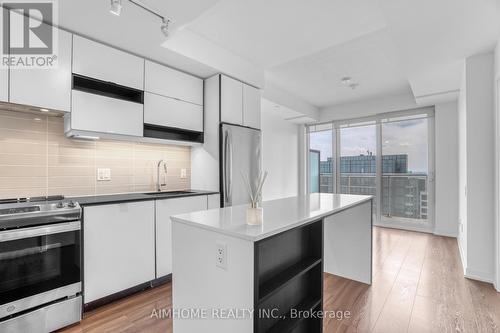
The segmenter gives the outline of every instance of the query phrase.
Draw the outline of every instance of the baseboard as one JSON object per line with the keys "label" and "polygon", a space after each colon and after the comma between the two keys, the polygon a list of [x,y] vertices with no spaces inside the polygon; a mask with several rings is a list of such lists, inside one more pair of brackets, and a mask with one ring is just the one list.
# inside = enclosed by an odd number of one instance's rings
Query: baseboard
{"label": "baseboard", "polygon": [[416,224],[407,224],[389,223],[379,222],[375,223],[374,221],[373,225],[379,227],[402,230],[419,232],[428,233],[432,234],[433,233],[432,229],[429,229],[429,227]]}
{"label": "baseboard", "polygon": [[489,283],[493,284],[494,280],[491,274],[477,270],[472,269],[468,267],[467,266],[465,273],[465,277],[471,279]]}

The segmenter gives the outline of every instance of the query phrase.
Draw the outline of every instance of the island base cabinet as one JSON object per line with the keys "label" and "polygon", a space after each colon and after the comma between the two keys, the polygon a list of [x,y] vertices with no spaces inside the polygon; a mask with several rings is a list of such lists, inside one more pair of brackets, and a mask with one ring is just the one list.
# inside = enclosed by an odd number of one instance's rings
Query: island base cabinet
{"label": "island base cabinet", "polygon": [[84,207],[83,239],[84,249],[84,303],[86,304],[105,297],[150,281],[155,279],[155,253],[154,230],[154,201],[136,202]]}
{"label": "island base cabinet", "polygon": [[[156,202],[156,277],[159,278],[168,275],[172,273],[172,242],[171,223],[170,216],[180,214],[203,210],[207,210],[207,196],[197,196],[193,197],[188,197],[172,199],[158,200]],[[193,242],[193,247],[196,246]]]}
{"label": "island base cabinet", "polygon": [[346,210],[325,218],[324,233],[324,242],[325,246],[324,253],[324,271],[328,273],[346,278],[367,284],[372,284],[372,202],[366,202]]}
{"label": "island base cabinet", "polygon": [[[172,308],[207,311],[198,317],[183,318],[173,317],[173,332],[178,333],[206,332],[229,333],[253,333],[253,321],[248,310],[253,309],[253,293],[254,269],[253,264],[254,246],[253,242],[229,236],[212,231],[174,222],[172,226],[172,247],[173,251],[172,264]],[[215,253],[217,244],[223,245],[227,250],[227,257],[226,268],[218,267],[216,263]],[[243,318],[223,318],[223,310],[238,309]]]}
{"label": "island base cabinet", "polygon": [[[318,221],[283,232],[256,242],[178,222],[172,224],[173,271],[172,296],[174,309],[208,310],[203,318],[173,318],[174,333],[192,332],[305,332],[309,333],[322,332],[322,321],[318,318],[311,318],[304,315],[295,316],[294,313],[317,312],[323,309],[323,220]],[[222,265],[218,264],[216,258],[216,249],[222,247],[226,252],[226,262]],[[238,310],[238,319],[221,317],[228,309]]]}
{"label": "island base cabinet", "polygon": [[305,332],[309,333],[322,332],[321,320],[303,315],[305,313],[316,313],[322,309],[323,281],[323,221],[321,220],[270,237],[255,243],[255,263],[254,280],[255,288],[254,295],[255,310],[258,316],[254,316],[254,332]]}

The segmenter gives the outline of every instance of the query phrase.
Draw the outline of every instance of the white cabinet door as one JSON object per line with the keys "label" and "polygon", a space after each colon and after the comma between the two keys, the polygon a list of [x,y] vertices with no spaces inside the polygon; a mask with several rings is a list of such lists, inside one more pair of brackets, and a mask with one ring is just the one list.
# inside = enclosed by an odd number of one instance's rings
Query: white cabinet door
{"label": "white cabinet door", "polygon": [[144,93],[144,123],[176,128],[184,129],[201,132],[203,131],[203,106],[191,103],[146,92]]}
{"label": "white cabinet door", "polygon": [[189,102],[200,105],[203,105],[203,80],[194,76],[146,60],[145,65],[145,91]]}
{"label": "white cabinet door", "polygon": [[249,85],[243,84],[243,122],[244,126],[260,129],[261,127],[261,101],[260,90]]}
{"label": "white cabinet door", "polygon": [[238,125],[242,125],[243,123],[242,103],[243,85],[241,82],[228,77],[221,74],[221,89],[220,94],[221,98],[220,102],[221,112],[221,122],[224,122]]}
{"label": "white cabinet door", "polygon": [[58,51],[57,58],[58,62],[57,67],[50,69],[19,69],[11,68],[10,73],[10,103],[24,104],[37,107],[57,110],[69,112],[71,104],[71,80],[72,34],[65,31],[58,30]]}
{"label": "white cabinet door", "polygon": [[171,226],[171,221],[170,216],[192,212],[207,209],[207,196],[203,195],[201,196],[187,197],[181,198],[158,200],[156,202],[156,268],[157,278],[168,275],[172,273],[172,249]]}
{"label": "white cabinet door", "polygon": [[220,208],[220,195],[218,194],[214,194],[212,195],[208,195],[207,202],[207,208],[210,209]]}
{"label": "white cabinet door", "polygon": [[8,102],[8,69],[0,69],[0,102]]}
{"label": "white cabinet door", "polygon": [[143,82],[144,74],[144,59],[138,57],[105,45],[74,35],[73,40],[73,73],[97,79],[104,81],[111,82],[128,87],[143,90],[144,86]]}
{"label": "white cabinet door", "polygon": [[83,245],[84,255],[84,304],[155,279],[154,219],[154,201],[149,201],[84,207],[84,235]]}
{"label": "white cabinet door", "polygon": [[141,104],[107,97],[83,92],[73,89],[72,96],[71,128],[77,130],[81,130],[106,133],[139,136],[143,136],[143,105]]}
{"label": "white cabinet door", "polygon": [[[1,68],[0,69],[0,102],[8,102],[8,97],[9,99],[8,92],[8,68],[4,67],[3,67]],[[3,21],[5,9],[2,6],[0,9],[0,24],[3,28]],[[4,55],[8,56],[8,53]]]}

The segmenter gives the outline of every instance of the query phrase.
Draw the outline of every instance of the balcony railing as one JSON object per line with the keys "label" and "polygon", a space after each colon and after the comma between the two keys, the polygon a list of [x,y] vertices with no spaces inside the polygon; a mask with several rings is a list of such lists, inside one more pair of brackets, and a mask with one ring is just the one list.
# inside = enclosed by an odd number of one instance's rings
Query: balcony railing
{"label": "balcony railing", "polygon": [[[428,175],[421,173],[417,174],[413,173],[396,173],[392,174],[383,174],[381,178],[381,215],[387,217],[397,217],[409,219],[427,219],[428,210],[427,187]],[[359,173],[342,173],[340,176],[340,182],[339,187],[340,193],[349,194],[373,195],[377,201],[377,179],[375,174]],[[320,176],[320,192],[334,193],[333,179],[334,174],[330,173],[322,173]]]}

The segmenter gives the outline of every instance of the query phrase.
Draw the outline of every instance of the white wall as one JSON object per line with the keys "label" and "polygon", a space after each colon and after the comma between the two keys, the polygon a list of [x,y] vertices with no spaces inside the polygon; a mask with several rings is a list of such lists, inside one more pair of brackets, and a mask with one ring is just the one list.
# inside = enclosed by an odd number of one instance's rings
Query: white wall
{"label": "white wall", "polygon": [[283,119],[276,111],[268,107],[263,102],[262,107],[261,121],[263,152],[263,170],[268,171],[268,176],[263,188],[263,200],[270,200],[298,195],[299,179],[299,126]]}
{"label": "white wall", "polygon": [[467,173],[467,142],[466,119],[466,80],[465,65],[464,63],[462,82],[458,102],[458,132],[459,138],[458,142],[459,148],[459,187],[458,191],[459,201],[459,232],[458,243],[464,269],[467,267],[467,200],[466,195]]}
{"label": "white wall", "polygon": [[435,105],[435,207],[435,222],[434,233],[440,235],[458,237],[458,143],[458,117],[457,102],[450,102]]}
{"label": "white wall", "polygon": [[496,135],[495,140],[495,158],[496,162],[495,166],[496,180],[495,196],[496,216],[496,233],[495,231],[496,239],[495,245],[496,261],[496,274],[495,287],[500,293],[500,140],[500,69],[500,40],[499,38],[495,51],[495,80],[494,84],[495,92],[495,110],[496,122],[495,120],[496,127],[495,131]]}
{"label": "white wall", "polygon": [[[465,164],[465,171],[466,175],[464,193],[466,204],[466,223],[462,222],[466,231],[466,259],[464,263],[466,276],[472,278],[490,282],[494,281],[494,262],[495,258],[494,245],[494,210],[495,205],[494,196],[495,162],[494,157],[495,153],[494,96],[493,84],[494,80],[494,59],[493,52],[470,57],[466,59],[465,70]],[[463,246],[464,238],[460,242]],[[459,202],[463,205],[463,199]],[[460,163],[464,162],[462,157]],[[462,130],[459,135],[463,135]]]}

